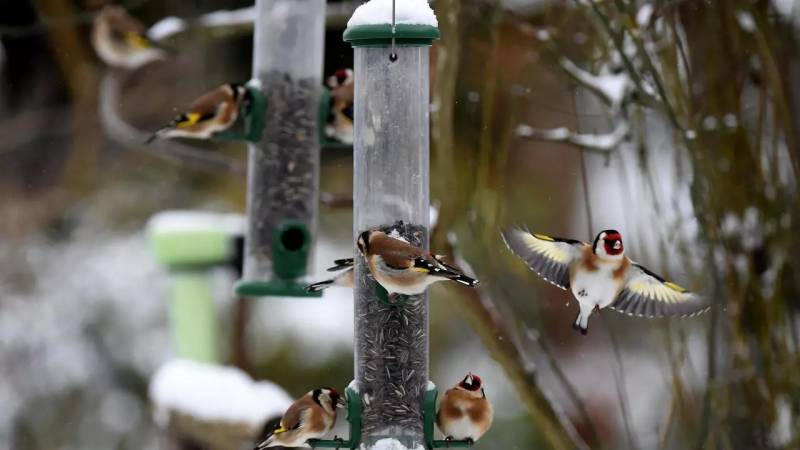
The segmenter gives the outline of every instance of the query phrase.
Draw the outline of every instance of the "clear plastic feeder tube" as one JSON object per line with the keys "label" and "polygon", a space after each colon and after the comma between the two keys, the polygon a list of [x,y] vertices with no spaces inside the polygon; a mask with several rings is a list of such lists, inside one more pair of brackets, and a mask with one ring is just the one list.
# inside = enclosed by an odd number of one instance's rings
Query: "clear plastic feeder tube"
{"label": "clear plastic feeder tube", "polygon": [[[244,281],[267,280],[274,278],[275,268],[282,263],[276,260],[273,250],[279,248],[281,254],[296,252],[309,252],[313,247],[309,239],[315,234],[317,218],[319,162],[318,113],[323,63],[326,1],[322,0],[257,0],[256,5],[257,14],[254,42],[253,76],[266,96],[266,123],[261,141],[249,145],[248,190],[247,208],[248,220]],[[294,255],[288,258],[302,267],[282,272],[291,274],[280,277],[292,277],[304,272],[310,263],[311,257],[298,258]]]}
{"label": "clear plastic feeder tube", "polygon": [[[389,45],[359,45],[347,31],[344,36],[355,46],[354,203],[354,242],[363,231],[379,229],[427,249],[429,233],[429,39],[427,44],[399,44],[396,48],[397,59],[391,62]],[[428,379],[428,314],[427,295],[407,297],[395,304],[380,300],[376,291],[377,286],[363,258],[356,258],[355,309],[355,374],[363,404],[363,442],[368,448],[382,438],[393,437],[411,449],[423,444],[422,402]]]}

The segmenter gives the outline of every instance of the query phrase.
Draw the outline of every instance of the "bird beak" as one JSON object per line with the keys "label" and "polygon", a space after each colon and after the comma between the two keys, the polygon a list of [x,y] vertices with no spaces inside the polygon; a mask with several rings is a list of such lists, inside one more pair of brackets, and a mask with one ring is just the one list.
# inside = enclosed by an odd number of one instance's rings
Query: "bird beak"
{"label": "bird beak", "polygon": [[621,241],[616,241],[613,247],[615,250],[619,250],[622,246]]}
{"label": "bird beak", "polygon": [[339,408],[346,408],[347,404],[345,399],[341,397],[337,400],[336,405],[336,407]]}

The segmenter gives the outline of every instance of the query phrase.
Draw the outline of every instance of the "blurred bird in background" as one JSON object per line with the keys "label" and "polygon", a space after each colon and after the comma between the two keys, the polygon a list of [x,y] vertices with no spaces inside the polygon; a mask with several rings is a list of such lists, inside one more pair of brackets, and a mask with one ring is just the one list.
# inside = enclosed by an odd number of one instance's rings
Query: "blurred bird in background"
{"label": "blurred bird in background", "polygon": [[106,5],[95,18],[91,35],[91,42],[97,54],[103,62],[112,67],[121,68],[130,70],[138,68],[154,61],[166,59],[169,51],[145,37],[146,28],[143,24],[128,14],[126,10],[116,5]]}
{"label": "blurred bird in background", "polygon": [[448,440],[466,440],[474,442],[484,435],[491,426],[493,419],[493,407],[486,397],[481,378],[477,375],[470,373],[458,384],[445,392],[438,406],[436,418],[437,425]]}
{"label": "blurred bird in background", "polygon": [[280,421],[263,442],[256,447],[257,450],[262,450],[269,447],[281,446],[288,447],[300,447],[305,446],[308,440],[320,438],[329,432],[334,426],[337,414],[336,409],[344,406],[344,402],[335,389],[325,387],[312,390],[296,401],[290,406]]}
{"label": "blurred bird in background", "polygon": [[505,230],[503,237],[509,249],[528,264],[530,268],[547,281],[565,290],[570,290],[578,302],[580,309],[573,327],[585,335],[588,331],[588,319],[595,309],[601,309],[609,306],[616,311],[639,317],[690,316],[699,314],[708,309],[706,299],[667,280],[625,257],[621,234],[615,230],[604,230],[597,235],[592,245],[575,239],[556,238],[541,234],[533,234],[517,228]]}
{"label": "blurred bird in background", "polygon": [[340,69],[328,78],[326,83],[331,92],[331,104],[328,119],[325,130],[328,137],[336,139],[344,143],[352,144],[353,140],[353,110],[354,82],[353,71],[350,69]]}
{"label": "blurred bird in background", "polygon": [[155,132],[147,141],[147,144],[158,138],[174,138],[178,137],[196,139],[210,139],[214,134],[227,130],[233,126],[239,116],[239,112],[242,104],[249,101],[249,92],[245,86],[241,84],[232,83],[222,85],[198,98],[189,106],[188,111],[179,115],[168,124]]}

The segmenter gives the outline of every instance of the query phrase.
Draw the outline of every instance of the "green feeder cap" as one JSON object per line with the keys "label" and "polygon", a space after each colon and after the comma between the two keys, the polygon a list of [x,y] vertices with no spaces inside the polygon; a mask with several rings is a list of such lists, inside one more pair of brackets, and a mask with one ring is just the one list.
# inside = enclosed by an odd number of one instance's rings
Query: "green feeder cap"
{"label": "green feeder cap", "polygon": [[[363,25],[351,26],[346,29],[343,35],[344,42],[350,42],[353,47],[387,47],[391,45],[393,33],[391,24],[371,24],[369,25]],[[396,46],[430,46],[434,40],[439,39],[440,33],[437,27],[430,25],[402,24],[396,24],[394,36]]]}

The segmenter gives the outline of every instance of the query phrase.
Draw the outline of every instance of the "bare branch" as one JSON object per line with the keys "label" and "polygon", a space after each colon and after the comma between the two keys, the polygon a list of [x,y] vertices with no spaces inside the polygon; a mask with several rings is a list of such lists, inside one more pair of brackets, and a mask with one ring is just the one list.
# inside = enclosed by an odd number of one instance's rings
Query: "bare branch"
{"label": "bare branch", "polygon": [[100,120],[106,132],[111,139],[130,149],[150,153],[163,158],[171,159],[180,163],[190,165],[196,168],[215,172],[226,171],[232,174],[241,175],[245,173],[244,165],[237,160],[222,154],[205,151],[173,141],[161,141],[157,140],[148,145],[143,144],[150,135],[150,133],[139,130],[124,121],[115,107],[120,104],[119,95],[120,81],[114,72],[108,71],[101,82],[99,97],[99,112]]}

